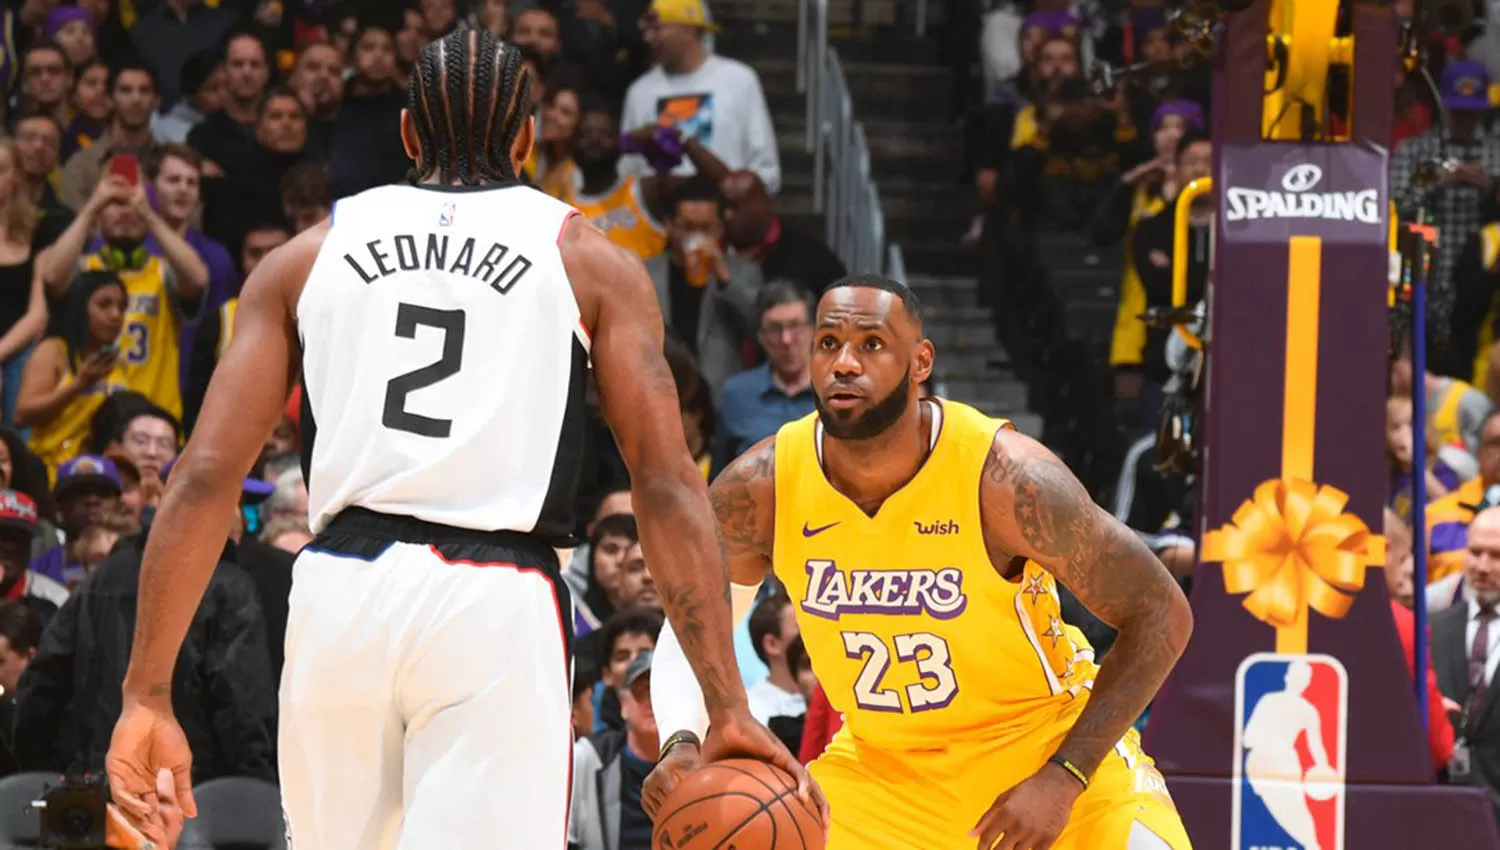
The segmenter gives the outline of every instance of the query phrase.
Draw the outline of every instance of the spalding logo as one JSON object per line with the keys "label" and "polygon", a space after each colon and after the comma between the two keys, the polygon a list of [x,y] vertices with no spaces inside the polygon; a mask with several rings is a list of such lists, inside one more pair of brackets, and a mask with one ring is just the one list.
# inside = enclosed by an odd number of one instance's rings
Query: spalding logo
{"label": "spalding logo", "polygon": [[1318,219],[1375,224],[1380,222],[1378,191],[1374,188],[1356,191],[1314,193],[1310,191],[1321,182],[1323,172],[1318,165],[1303,163],[1290,167],[1281,179],[1282,192],[1232,187],[1225,192],[1226,219],[1231,222],[1264,219]]}

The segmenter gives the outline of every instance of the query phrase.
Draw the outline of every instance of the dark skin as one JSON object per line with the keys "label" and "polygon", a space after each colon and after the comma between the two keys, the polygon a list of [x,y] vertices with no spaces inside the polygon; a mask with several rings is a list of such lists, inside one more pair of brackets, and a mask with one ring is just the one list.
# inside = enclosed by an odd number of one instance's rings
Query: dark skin
{"label": "dark skin", "polygon": [[[277,424],[299,370],[300,352],[295,307],[329,228],[325,220],[267,255],[243,286],[234,339],[215,372],[192,439],[179,459],[144,553],[136,635],[123,688],[123,707],[105,764],[114,798],[135,825],[165,847],[164,839],[153,835],[157,769],[170,769],[184,812],[195,817],[189,746],[172,712],[170,683],[178,652],[224,544],[220,518],[237,509],[242,483]],[[673,378],[663,355],[663,323],[650,278],[634,256],[615,247],[576,215],[566,223],[560,242],[562,260],[592,342],[592,357],[601,410],[613,429],[630,474],[641,542],[648,552],[663,607],[687,647],[694,672],[703,685],[713,730],[702,745],[704,760],[745,757],[767,761],[799,777],[806,796],[810,781],[793,755],[750,715],[733,648],[728,585],[703,478],[687,451]],[[536,130],[528,117],[509,154],[516,174],[532,151]],[[402,111],[402,138],[409,156],[423,162],[413,114]]]}
{"label": "dark skin", "polygon": [[[590,109],[581,116],[574,153],[575,161],[579,161],[583,179],[582,193],[592,196],[605,195],[618,184],[619,134],[616,120],[612,112]],[[670,215],[670,195],[686,179],[669,174],[651,174],[640,178],[641,195],[648,211],[660,222]],[[712,152],[695,139],[685,139],[683,143],[683,153],[699,172],[716,181],[731,173],[728,167]],[[653,138],[658,129],[654,126],[639,129],[629,134],[638,141],[647,141]]]}
{"label": "dark skin", "polygon": [[[1136,535],[1095,504],[1067,467],[1038,442],[1007,428],[996,434],[980,483],[981,526],[992,566],[1009,580],[1017,577],[1028,558],[1050,571],[1095,613],[1121,633],[1098,677],[1087,705],[1057,752],[1089,776],[1147,706],[1184,648],[1191,629],[1191,612],[1178,586]],[[887,430],[868,440],[839,440],[825,433],[822,463],[832,485],[870,515],[913,478],[926,458],[932,425],[928,406],[919,402],[918,385],[931,374],[933,347],[897,296],[875,288],[841,287],[826,292],[819,304],[811,366],[813,385],[821,404],[838,418],[858,418],[888,396],[904,378],[912,383],[906,410]],[[713,482],[710,491],[733,582],[756,584],[772,570],[775,515],[775,437],[771,437],[744,453]],[[1002,792],[972,830],[982,850],[1046,850],[1061,834],[1083,785],[1064,769],[1048,761],[1025,781]],[[673,748],[648,779],[642,796],[660,800],[697,762],[694,752]]]}

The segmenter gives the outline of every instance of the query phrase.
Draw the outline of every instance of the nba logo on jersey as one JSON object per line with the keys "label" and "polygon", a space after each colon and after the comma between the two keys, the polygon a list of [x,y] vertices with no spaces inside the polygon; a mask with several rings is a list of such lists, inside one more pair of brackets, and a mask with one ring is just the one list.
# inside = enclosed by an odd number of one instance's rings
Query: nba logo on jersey
{"label": "nba logo on jersey", "polygon": [[454,222],[456,211],[456,204],[452,202],[446,202],[440,208],[438,222],[439,226],[444,227],[451,226]]}
{"label": "nba logo on jersey", "polygon": [[1244,659],[1237,672],[1232,834],[1234,850],[1343,850],[1345,751],[1347,711],[1347,674],[1341,663],[1331,656],[1260,653]]}

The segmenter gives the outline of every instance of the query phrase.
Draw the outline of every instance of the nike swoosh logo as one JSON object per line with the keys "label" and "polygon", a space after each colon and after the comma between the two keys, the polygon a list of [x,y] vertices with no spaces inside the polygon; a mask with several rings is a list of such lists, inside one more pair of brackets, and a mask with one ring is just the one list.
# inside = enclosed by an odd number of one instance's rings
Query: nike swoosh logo
{"label": "nike swoosh logo", "polygon": [[818,528],[810,529],[805,522],[802,531],[804,536],[809,538],[828,530],[839,524],[839,522],[835,522]]}

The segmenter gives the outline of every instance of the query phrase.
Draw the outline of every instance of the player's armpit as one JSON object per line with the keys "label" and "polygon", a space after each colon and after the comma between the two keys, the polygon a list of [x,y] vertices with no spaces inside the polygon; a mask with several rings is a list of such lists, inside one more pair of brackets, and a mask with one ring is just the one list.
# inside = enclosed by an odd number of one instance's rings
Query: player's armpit
{"label": "player's armpit", "polygon": [[218,559],[238,509],[243,481],[281,415],[299,364],[297,335],[291,307],[316,256],[324,231],[315,227],[267,256],[245,283],[237,314],[236,334],[213,377],[193,435],[176,465],[144,551],[135,641],[125,682],[126,699],[170,699],[168,687],[180,646]]}
{"label": "player's armpit", "polygon": [[774,533],[774,493],[775,439],[772,435],[737,457],[710,485],[709,494],[719,526],[720,539],[733,584],[758,587],[770,570]]}
{"label": "player's armpit", "polygon": [[997,434],[981,480],[981,507],[987,544],[1009,554],[1029,558],[1047,569],[1099,618],[1119,629],[1119,636],[1097,678],[1089,704],[1059,750],[1071,763],[1090,773],[1146,708],[1185,646],[1192,627],[1191,611],[1183,594],[1167,570],[1134,533],[1092,501],[1082,484],[1050,451],[1025,435],[1003,430]]}
{"label": "player's armpit", "polygon": [[602,414],[612,429],[629,472],[641,540],[667,614],[690,659],[710,712],[742,709],[747,703],[733,651],[729,586],[702,475],[689,453],[683,431],[675,382],[663,353],[663,324],[654,286],[638,259],[608,242],[597,230],[575,216],[565,227],[561,242],[563,263],[593,341],[591,352]]}

